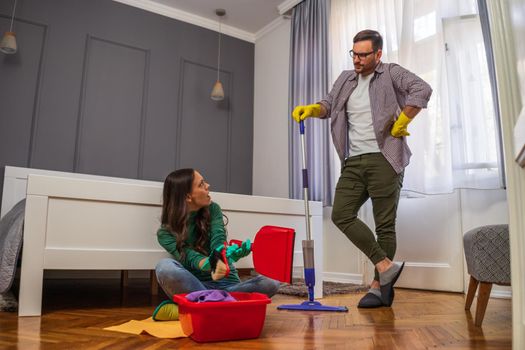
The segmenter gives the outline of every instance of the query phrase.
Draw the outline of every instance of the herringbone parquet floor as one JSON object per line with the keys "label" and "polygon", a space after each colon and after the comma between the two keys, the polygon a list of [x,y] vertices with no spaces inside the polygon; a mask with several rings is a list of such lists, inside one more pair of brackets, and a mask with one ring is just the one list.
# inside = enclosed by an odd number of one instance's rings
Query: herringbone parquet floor
{"label": "herringbone parquet floor", "polygon": [[[188,338],[164,340],[145,335],[138,336],[102,330],[106,327],[120,324],[133,319],[140,320],[149,317],[161,298],[150,295],[148,280],[131,280],[127,288],[121,290],[118,280],[46,280],[45,285],[42,317],[29,317],[19,318],[13,313],[0,312],[0,349],[176,349],[199,348],[236,349],[458,349],[511,349],[511,300],[490,299],[482,328],[475,328],[470,312],[464,312],[464,294],[459,294],[397,289],[394,307],[371,310],[356,309],[356,305],[362,294],[352,294],[332,296],[323,299],[322,303],[328,305],[346,305],[351,310],[347,313],[284,311],[275,310],[279,304],[300,303],[303,299],[279,295],[275,296],[268,307],[263,331],[258,339],[229,342],[198,344]],[[222,328],[228,325],[217,324]]]}

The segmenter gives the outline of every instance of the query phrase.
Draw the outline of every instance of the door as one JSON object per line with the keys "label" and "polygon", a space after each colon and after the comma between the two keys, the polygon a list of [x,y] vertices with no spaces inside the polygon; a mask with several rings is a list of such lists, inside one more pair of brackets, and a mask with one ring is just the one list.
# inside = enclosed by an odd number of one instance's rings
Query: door
{"label": "door", "polygon": [[[405,268],[396,285],[400,287],[431,290],[463,292],[464,288],[463,277],[463,256],[460,193],[457,191],[451,194],[403,197],[400,199],[396,224],[397,242],[396,261],[405,261]],[[360,216],[372,229],[374,225],[371,202],[369,200],[362,208]],[[374,267],[370,262],[362,264],[366,266],[365,277],[366,281],[370,281],[373,277]],[[363,255],[364,262],[369,260]]]}

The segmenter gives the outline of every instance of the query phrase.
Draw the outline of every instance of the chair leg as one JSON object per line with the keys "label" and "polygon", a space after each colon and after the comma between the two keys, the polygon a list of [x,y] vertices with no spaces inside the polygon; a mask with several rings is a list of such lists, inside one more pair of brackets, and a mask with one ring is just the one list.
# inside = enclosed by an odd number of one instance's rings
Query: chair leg
{"label": "chair leg", "polygon": [[158,282],[156,276],[155,270],[151,270],[150,273],[150,279],[151,295],[158,295]]}
{"label": "chair leg", "polygon": [[465,310],[470,310],[473,301],[479,282],[472,276],[470,276],[470,280],[465,304]]}
{"label": "chair leg", "polygon": [[490,295],[492,287],[492,283],[486,282],[480,282],[480,284],[476,309],[475,324],[476,326],[480,327],[483,321],[484,316]]}

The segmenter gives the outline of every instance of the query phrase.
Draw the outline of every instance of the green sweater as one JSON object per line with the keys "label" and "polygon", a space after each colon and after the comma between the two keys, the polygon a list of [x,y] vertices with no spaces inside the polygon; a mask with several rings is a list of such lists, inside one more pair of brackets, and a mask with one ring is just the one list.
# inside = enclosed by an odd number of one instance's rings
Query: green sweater
{"label": "green sweater", "polygon": [[[199,262],[208,256],[202,254],[194,249],[196,240],[197,240],[195,226],[195,217],[197,212],[191,212],[187,222],[188,237],[186,241],[185,254],[185,259],[182,258],[176,247],[176,239],[167,228],[161,227],[157,232],[158,243],[167,251],[188,270],[202,282],[207,282],[212,281],[210,271],[206,272],[199,269]],[[212,202],[209,207],[211,223],[208,234],[209,236],[207,244],[205,248],[209,252],[218,247],[223,245],[226,240],[226,233],[224,225],[222,210],[218,204]],[[238,274],[233,264],[230,259],[229,264],[231,270],[229,275],[219,282],[236,283],[240,282]]]}

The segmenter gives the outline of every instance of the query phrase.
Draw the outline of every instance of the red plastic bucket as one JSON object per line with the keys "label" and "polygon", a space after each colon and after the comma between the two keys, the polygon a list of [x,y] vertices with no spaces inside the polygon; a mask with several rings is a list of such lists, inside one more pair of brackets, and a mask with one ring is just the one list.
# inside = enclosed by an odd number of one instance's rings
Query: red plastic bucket
{"label": "red plastic bucket", "polygon": [[186,294],[178,294],[173,296],[173,301],[179,305],[179,318],[184,333],[195,341],[200,342],[224,341],[231,340],[250,339],[259,337],[264,324],[266,312],[266,305],[272,302],[265,294],[257,293],[231,292],[230,294],[238,301],[230,302],[192,302],[186,299]]}

